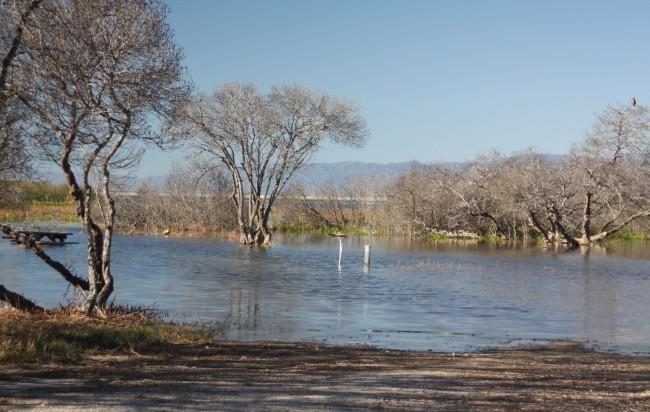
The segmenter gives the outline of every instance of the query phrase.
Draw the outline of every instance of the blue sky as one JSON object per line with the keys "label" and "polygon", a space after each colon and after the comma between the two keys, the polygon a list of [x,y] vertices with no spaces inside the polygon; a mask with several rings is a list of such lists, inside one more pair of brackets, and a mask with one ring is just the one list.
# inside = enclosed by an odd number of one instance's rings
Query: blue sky
{"label": "blue sky", "polygon": [[[170,23],[186,55],[185,64],[197,88],[206,92],[231,81],[255,82],[264,89],[279,83],[298,84],[358,103],[372,135],[364,149],[354,150],[325,145],[313,161],[356,160],[381,163],[405,161],[462,161],[495,148],[508,153],[533,146],[546,153],[566,153],[594,123],[596,114],[609,104],[624,103],[634,95],[641,104],[650,103],[650,2],[644,1],[363,1],[248,1],[170,0]],[[138,172],[142,176],[165,174],[171,161],[180,159],[183,153],[165,154],[150,150]]]}

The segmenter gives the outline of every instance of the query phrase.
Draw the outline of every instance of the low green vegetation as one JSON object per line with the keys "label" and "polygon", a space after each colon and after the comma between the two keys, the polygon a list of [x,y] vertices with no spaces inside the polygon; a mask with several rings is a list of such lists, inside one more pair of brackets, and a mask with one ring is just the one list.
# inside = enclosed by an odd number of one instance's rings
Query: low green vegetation
{"label": "low green vegetation", "polygon": [[504,238],[500,236],[492,234],[485,234],[479,236],[478,240],[482,242],[494,243],[504,241]]}
{"label": "low green vegetation", "polygon": [[429,241],[449,240],[451,237],[447,235],[439,233],[430,233],[425,236],[425,239]]}
{"label": "low green vegetation", "polygon": [[50,361],[72,362],[81,360],[84,355],[95,354],[145,351],[149,348],[170,345],[204,343],[211,340],[211,332],[194,325],[173,324],[164,322],[153,312],[140,309],[111,308],[107,310],[102,318],[95,317],[91,318],[73,309],[63,308],[46,313],[25,313],[10,309],[0,310],[0,362],[13,362],[22,363]]}
{"label": "low green vegetation", "polygon": [[73,202],[69,195],[67,187],[62,184],[20,181],[22,182],[11,182],[11,202],[6,204],[0,203],[0,221],[9,222],[16,222],[31,221],[35,222],[52,221],[57,221],[69,223],[78,221]]}
{"label": "low green vegetation", "polygon": [[608,241],[627,240],[650,240],[650,233],[635,229],[631,228],[625,228],[620,231],[614,234]]}
{"label": "low green vegetation", "polygon": [[372,234],[373,235],[387,235],[391,233],[387,229],[380,227],[376,228],[360,227],[352,225],[334,226],[315,226],[300,224],[295,225],[281,225],[273,229],[281,233],[308,233],[325,234],[344,233],[348,235],[356,235],[363,236]]}
{"label": "low green vegetation", "polygon": [[63,184],[46,183],[36,182],[18,182],[17,184],[26,199],[33,204],[50,205],[55,205],[63,203],[70,203],[72,199],[69,194],[67,186]]}
{"label": "low green vegetation", "polygon": [[46,222],[55,221],[67,223],[77,223],[79,220],[71,206],[64,205],[62,206],[37,207],[21,210],[0,209],[0,221],[9,223],[16,222]]}

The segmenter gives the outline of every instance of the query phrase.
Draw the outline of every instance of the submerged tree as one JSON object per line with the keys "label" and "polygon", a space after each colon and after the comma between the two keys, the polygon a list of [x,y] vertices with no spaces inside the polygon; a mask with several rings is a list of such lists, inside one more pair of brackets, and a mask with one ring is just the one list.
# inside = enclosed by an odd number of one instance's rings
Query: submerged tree
{"label": "submerged tree", "polygon": [[505,239],[513,239],[530,231],[538,233],[546,245],[565,245],[572,248],[585,247],[616,234],[633,224],[650,217],[650,135],[650,109],[642,105],[633,105],[609,107],[600,115],[592,131],[568,155],[559,157],[544,155],[531,149],[507,156],[496,153],[480,156],[463,168],[451,169],[433,165],[417,167],[401,175],[388,189],[389,204],[395,211],[400,221],[424,234],[440,229],[453,230],[463,229],[481,234],[494,234]]}
{"label": "submerged tree", "polygon": [[493,155],[481,158],[461,173],[462,178],[447,186],[450,192],[456,193],[466,207],[468,215],[480,216],[492,222],[501,236],[511,238],[524,218],[530,227],[540,234],[547,245],[565,244],[570,247],[586,246],[617,233],[636,220],[650,216],[650,189],[647,184],[650,174],[650,111],[642,105],[609,107],[599,118],[592,132],[564,158],[552,159],[531,150],[510,156]]}
{"label": "submerged tree", "polygon": [[273,205],[291,177],[326,140],[349,146],[361,146],[365,141],[368,132],[356,106],[297,86],[285,86],[275,87],[267,94],[261,94],[254,85],[234,84],[225,85],[210,96],[197,96],[179,112],[173,127],[177,133],[195,137],[195,145],[199,151],[224,164],[230,173],[233,186],[232,199],[236,208],[241,244],[270,244],[271,240],[268,224]]}
{"label": "submerged tree", "polygon": [[647,183],[650,173],[648,161],[650,142],[648,135],[650,129],[649,112],[646,107],[633,105],[628,107],[609,107],[599,118],[592,132],[564,159],[551,161],[538,154],[531,152],[511,164],[512,174],[510,195],[520,212],[526,215],[530,226],[540,234],[547,245],[565,244],[571,247],[587,246],[596,241],[604,239],[620,231],[636,220],[650,215],[650,193]]}
{"label": "submerged tree", "polygon": [[[650,110],[646,107],[635,103],[629,106],[608,107],[600,116],[592,132],[587,135],[583,142],[573,149],[566,168],[557,174],[565,176],[572,195],[567,201],[568,211],[569,229],[564,237],[567,243],[572,246],[587,246],[595,241],[607,238],[623,229],[635,220],[650,216],[650,189],[647,183],[650,176]],[[562,216],[553,211],[556,221],[561,222]]]}
{"label": "submerged tree", "polygon": [[[84,0],[47,1],[37,12],[34,27],[25,37],[29,58],[25,64],[21,100],[37,118],[30,129],[32,141],[36,142],[46,156],[61,167],[78,215],[88,235],[88,277],[89,283],[88,312],[97,305],[104,306],[113,290],[113,277],[111,271],[111,252],[115,215],[115,204],[111,190],[112,172],[129,167],[138,161],[142,152],[141,142],[163,143],[163,139],[150,128],[151,120],[156,117],[165,117],[186,94],[187,88],[182,78],[181,54],[165,21],[168,9],[156,0],[96,0],[90,8]],[[96,222],[92,211],[95,203],[100,207],[101,223]],[[97,193],[97,201],[91,198],[92,193]]]}

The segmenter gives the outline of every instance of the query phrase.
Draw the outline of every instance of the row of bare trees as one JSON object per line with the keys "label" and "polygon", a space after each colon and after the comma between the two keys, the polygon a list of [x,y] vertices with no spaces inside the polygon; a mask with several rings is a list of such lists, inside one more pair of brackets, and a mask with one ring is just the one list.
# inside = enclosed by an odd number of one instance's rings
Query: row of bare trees
{"label": "row of bare trees", "polygon": [[407,172],[388,180],[385,184],[379,183],[377,177],[356,177],[339,186],[327,183],[309,193],[296,185],[285,192],[279,203],[274,223],[279,226],[300,226],[336,228],[353,227],[373,231],[423,235],[440,233],[490,235],[505,239],[516,239],[520,237],[539,237],[546,245],[586,246],[609,237],[632,225],[646,225],[650,214],[650,112],[647,107],[634,104],[609,107],[599,116],[591,132],[566,155],[550,156],[530,150],[506,156],[495,152],[481,156],[463,166],[415,165]]}
{"label": "row of bare trees", "polygon": [[[489,235],[504,239],[536,237],[548,245],[586,246],[609,237],[632,225],[640,228],[649,221],[650,211],[650,141],[650,110],[643,105],[609,107],[600,115],[592,131],[566,155],[552,156],[541,154],[531,149],[507,156],[496,152],[480,156],[465,165],[449,166],[414,164],[409,171],[388,179],[376,176],[355,176],[340,185],[325,183],[315,189],[307,190],[298,184],[288,187],[280,197],[272,197],[277,204],[269,226],[306,228],[355,229],[376,232],[415,235],[447,235],[463,237]],[[206,224],[213,228],[235,229],[242,224],[242,215],[233,209],[224,214],[216,210],[208,212],[214,219],[192,214],[193,207],[205,210],[221,201],[219,210],[226,209],[226,199],[232,186],[232,174],[221,175],[218,184],[209,183],[208,187],[195,184],[195,176],[202,176],[201,167],[189,167],[182,174],[180,187],[195,188],[181,192],[168,184],[164,194],[149,194],[151,200],[143,202],[143,194],[131,198],[131,210],[156,210],[155,204],[174,203],[161,212],[147,212],[155,216],[170,216],[169,210],[179,210],[175,218],[156,218],[167,227],[186,228]],[[255,193],[235,191],[235,208],[241,207],[240,199],[250,203],[255,211],[255,201],[265,199]],[[226,216],[237,216],[235,222]],[[245,224],[255,220],[249,217]]]}
{"label": "row of bare trees", "polygon": [[141,185],[135,193],[126,192],[117,194],[116,201],[119,212],[117,216],[117,225],[121,230],[139,232],[162,232],[169,230],[176,232],[189,230],[195,232],[216,231],[227,232],[237,228],[236,212],[231,197],[229,178],[222,168],[209,163],[195,160],[186,164],[176,166],[172,169],[163,186],[159,187],[151,183]]}
{"label": "row of bare trees", "polygon": [[386,226],[384,182],[378,182],[375,176],[349,176],[341,185],[328,181],[312,189],[306,189],[302,183],[293,184],[284,192],[278,203],[278,209],[273,220],[274,226],[281,227],[326,228],[361,228],[372,231],[378,230]]}
{"label": "row of bare trees", "polygon": [[483,234],[491,233],[504,238],[511,238],[531,232],[541,237],[546,244],[565,244],[571,247],[585,246],[613,235],[633,223],[642,221],[650,215],[650,137],[650,111],[646,106],[611,106],[601,114],[592,132],[567,155],[556,158],[543,155],[532,150],[509,156],[494,153],[480,157],[460,171],[434,166],[421,166],[400,177],[390,190],[392,202],[403,217],[409,230],[415,228],[423,233],[443,229],[468,229]]}

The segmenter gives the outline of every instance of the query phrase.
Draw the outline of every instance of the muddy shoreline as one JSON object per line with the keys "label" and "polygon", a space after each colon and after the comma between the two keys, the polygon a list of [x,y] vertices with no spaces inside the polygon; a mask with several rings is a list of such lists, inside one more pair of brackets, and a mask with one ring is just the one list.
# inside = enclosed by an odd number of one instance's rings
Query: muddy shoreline
{"label": "muddy shoreline", "polygon": [[571,342],[557,342],[547,345],[467,353],[445,353],[415,352],[315,344],[266,342],[217,342],[206,345],[175,345],[148,349],[145,353],[93,355],[78,364],[0,365],[0,409],[99,410],[341,410],[387,409],[392,410],[643,410],[650,410],[650,357],[621,355],[591,351]]}

